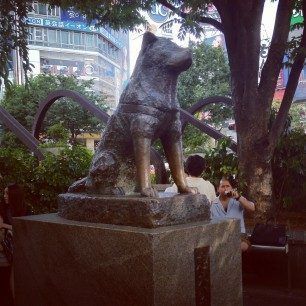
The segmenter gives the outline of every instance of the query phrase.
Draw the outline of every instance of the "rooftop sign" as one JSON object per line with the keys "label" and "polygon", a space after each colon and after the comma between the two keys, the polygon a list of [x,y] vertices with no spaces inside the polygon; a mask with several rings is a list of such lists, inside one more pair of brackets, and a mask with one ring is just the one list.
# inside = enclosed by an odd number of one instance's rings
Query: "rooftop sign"
{"label": "rooftop sign", "polygon": [[32,17],[28,17],[27,22],[29,25],[40,26],[55,28],[59,28],[68,30],[72,30],[86,32],[99,33],[116,45],[117,47],[122,48],[123,48],[123,44],[116,38],[105,29],[106,28],[101,27],[97,28],[93,25],[88,25],[87,23],[83,22],[67,21],[63,21],[51,19],[41,18]]}

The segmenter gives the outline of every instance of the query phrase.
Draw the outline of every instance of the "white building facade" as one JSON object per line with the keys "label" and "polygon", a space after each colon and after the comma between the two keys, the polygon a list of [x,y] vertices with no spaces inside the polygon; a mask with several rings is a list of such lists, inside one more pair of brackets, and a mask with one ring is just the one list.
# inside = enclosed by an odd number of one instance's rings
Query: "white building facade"
{"label": "white building facade", "polygon": [[107,102],[112,109],[117,105],[121,92],[127,81],[129,74],[129,34],[122,31],[115,31],[108,27],[95,28],[94,25],[87,25],[86,16],[80,14],[73,9],[65,11],[58,7],[50,7],[37,1],[33,1],[33,7],[34,11],[29,14],[27,20],[29,27],[29,55],[30,61],[34,66],[31,74],[36,75],[42,73],[47,73],[55,75],[73,75],[80,79],[88,80],[93,78],[94,82],[94,91],[106,93],[107,97]]}

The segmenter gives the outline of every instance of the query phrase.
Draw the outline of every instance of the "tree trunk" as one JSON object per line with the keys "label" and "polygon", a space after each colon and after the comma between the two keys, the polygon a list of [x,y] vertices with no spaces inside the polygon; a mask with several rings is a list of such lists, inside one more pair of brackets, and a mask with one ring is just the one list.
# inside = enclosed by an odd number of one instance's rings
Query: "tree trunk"
{"label": "tree trunk", "polygon": [[248,199],[254,202],[256,206],[255,219],[260,220],[265,220],[273,213],[272,198],[272,185],[273,187],[272,169],[270,159],[271,155],[265,144],[259,142],[258,139],[254,138],[254,134],[250,131],[249,135],[245,135],[240,140],[238,156],[239,156],[239,164],[240,180],[243,185],[242,187]]}
{"label": "tree trunk", "polygon": [[[224,32],[227,48],[231,73],[232,96],[234,104],[235,121],[237,130],[237,140],[239,167],[239,181],[244,187],[244,192],[249,199],[254,201],[256,205],[256,219],[264,219],[271,213],[272,207],[272,180],[271,157],[271,148],[269,144],[269,133],[268,126],[270,115],[270,107],[273,95],[273,84],[269,84],[270,86],[266,92],[272,92],[268,97],[262,97],[259,90],[258,81],[260,42],[260,28],[264,2],[262,1],[242,0],[236,1],[234,6],[220,0],[214,1],[220,14],[224,28]],[[278,79],[276,73],[275,81]],[[252,16],[251,20],[248,16]]]}
{"label": "tree trunk", "polygon": [[[265,220],[272,212],[272,188],[273,184],[271,162],[273,148],[270,143],[269,132],[270,107],[273,96],[263,97],[259,91],[258,81],[260,39],[260,18],[255,16],[261,16],[262,6],[258,7],[250,5],[253,1],[239,1],[239,6],[228,7],[233,11],[226,11],[227,17],[223,19],[225,26],[225,35],[231,72],[231,77],[232,97],[234,104],[234,110],[237,135],[237,152],[239,163],[239,182],[244,186],[243,191],[246,196],[256,204],[256,209],[255,218]],[[254,16],[253,23],[249,21],[248,16]],[[265,90],[273,91],[273,83],[270,87]]]}

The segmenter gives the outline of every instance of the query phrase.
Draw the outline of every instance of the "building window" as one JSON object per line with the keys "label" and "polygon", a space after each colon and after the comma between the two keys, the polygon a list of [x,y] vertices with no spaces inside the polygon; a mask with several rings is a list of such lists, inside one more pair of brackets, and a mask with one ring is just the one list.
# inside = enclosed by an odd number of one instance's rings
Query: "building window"
{"label": "building window", "polygon": [[84,45],[84,41],[82,33],[78,32],[74,32],[74,45],[79,46]]}
{"label": "building window", "polygon": [[47,28],[36,26],[34,28],[32,25],[29,29],[29,36],[28,40],[31,45],[40,45],[47,46],[60,47],[70,49],[82,50],[95,51],[105,55],[111,59],[117,62],[119,61],[120,50],[112,43],[100,35],[88,33],[74,31],[55,29],[51,28]]}
{"label": "building window", "polygon": [[34,11],[33,13],[38,13],[38,2],[37,1],[33,1],[32,3],[32,7]]}
{"label": "building window", "polygon": [[90,34],[86,34],[86,46],[90,47],[94,47],[95,46],[94,41],[94,35]]}
{"label": "building window", "polygon": [[46,4],[38,3],[38,14],[43,15],[47,15],[47,6]]}
{"label": "building window", "polygon": [[32,4],[33,12],[30,12],[30,14],[47,16],[52,17],[59,17],[60,15],[60,8],[56,6],[54,7],[52,7],[48,4],[39,3],[38,1],[33,1]]}
{"label": "building window", "polygon": [[53,30],[49,29],[48,32],[48,39],[50,43],[56,43],[57,41],[57,35],[56,30]]}
{"label": "building window", "polygon": [[34,34],[35,32],[34,38],[35,40],[42,41],[43,34],[42,33],[42,28],[35,28]]}
{"label": "building window", "polygon": [[64,44],[68,45],[70,43],[69,40],[69,32],[67,31],[61,31],[61,43]]}
{"label": "building window", "polygon": [[59,7],[55,6],[56,7],[50,7],[52,6],[48,5],[48,12],[47,12],[49,16],[55,17],[59,17],[60,15]]}
{"label": "building window", "polygon": [[34,27],[29,27],[28,30],[29,30],[28,34],[28,38],[30,41],[34,40]]}

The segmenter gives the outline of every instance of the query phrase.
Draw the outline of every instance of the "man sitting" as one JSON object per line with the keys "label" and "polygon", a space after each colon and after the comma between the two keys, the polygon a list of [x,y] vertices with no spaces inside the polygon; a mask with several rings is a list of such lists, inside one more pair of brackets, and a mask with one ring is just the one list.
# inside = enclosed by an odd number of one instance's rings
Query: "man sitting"
{"label": "man sitting", "polygon": [[254,203],[248,200],[237,192],[233,187],[235,184],[231,177],[222,177],[218,189],[219,197],[215,199],[212,203],[211,208],[211,218],[220,220],[221,219],[227,219],[234,218],[240,220],[241,232],[241,250],[245,251],[250,247],[250,243],[247,237],[245,227],[243,214],[244,210],[249,211],[255,211],[255,207]]}
{"label": "man sitting", "polygon": [[[206,167],[204,158],[198,155],[192,155],[187,158],[185,165],[185,171],[187,175],[186,178],[188,187],[192,187],[197,189],[198,193],[202,194],[206,196],[210,203],[216,198],[215,187],[208,181],[204,180],[201,176],[204,171]],[[165,192],[177,193],[178,191],[176,184],[171,185],[173,186],[166,188]]]}

